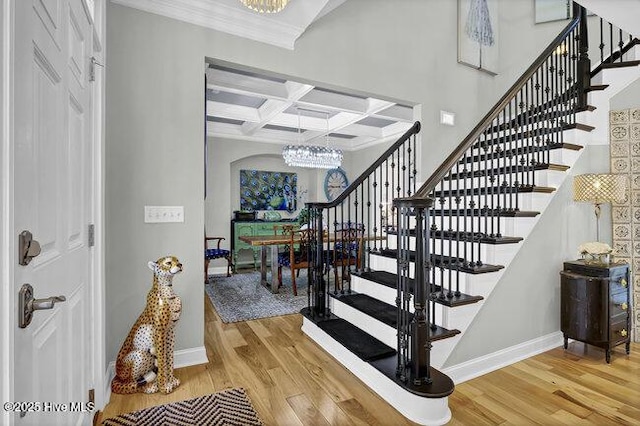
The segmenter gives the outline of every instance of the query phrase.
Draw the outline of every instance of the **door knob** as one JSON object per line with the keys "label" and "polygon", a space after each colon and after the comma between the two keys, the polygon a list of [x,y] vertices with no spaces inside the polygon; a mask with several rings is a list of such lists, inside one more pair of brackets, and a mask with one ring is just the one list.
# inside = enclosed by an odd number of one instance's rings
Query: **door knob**
{"label": "door knob", "polygon": [[24,284],[19,291],[19,328],[26,328],[30,323],[32,319],[34,310],[42,310],[53,309],[56,303],[67,301],[65,296],[57,296],[41,299],[35,299],[33,296],[33,287],[29,284]]}

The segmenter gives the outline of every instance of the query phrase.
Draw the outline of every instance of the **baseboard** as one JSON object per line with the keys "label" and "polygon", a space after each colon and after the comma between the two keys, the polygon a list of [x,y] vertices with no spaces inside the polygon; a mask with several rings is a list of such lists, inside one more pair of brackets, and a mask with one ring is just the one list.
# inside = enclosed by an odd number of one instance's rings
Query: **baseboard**
{"label": "baseboard", "polygon": [[[206,350],[204,346],[186,349],[180,350],[174,352],[174,368],[179,368],[202,364],[209,363],[206,353]],[[104,396],[105,406],[109,403],[111,394],[111,383],[115,375],[115,361],[109,362],[109,364],[105,373],[106,380],[105,381],[105,389]],[[105,409],[103,407],[98,409]]]}
{"label": "baseboard", "polygon": [[442,372],[448,375],[456,385],[491,372],[525,359],[560,346],[563,344],[563,334],[559,331],[509,347],[450,367],[443,368]]}
{"label": "baseboard", "polygon": [[219,267],[209,267],[207,271],[209,276],[214,275],[224,275],[226,276],[228,270],[227,266],[221,266]]}
{"label": "baseboard", "polygon": [[174,368],[179,368],[201,364],[205,364],[209,362],[206,354],[206,350],[204,346],[203,346],[180,350],[174,352]]}

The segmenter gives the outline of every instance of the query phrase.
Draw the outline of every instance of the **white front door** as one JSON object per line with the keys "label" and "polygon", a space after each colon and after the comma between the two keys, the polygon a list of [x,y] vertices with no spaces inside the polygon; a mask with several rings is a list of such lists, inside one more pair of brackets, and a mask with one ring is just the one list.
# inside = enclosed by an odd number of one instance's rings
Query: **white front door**
{"label": "white front door", "polygon": [[53,309],[35,311],[30,324],[23,329],[14,324],[14,401],[34,403],[21,405],[13,420],[16,425],[39,424],[67,425],[89,423],[93,414],[87,405],[92,378],[93,319],[90,310],[91,251],[88,228],[91,219],[93,142],[92,135],[91,87],[88,76],[92,52],[92,25],[83,0],[14,0],[15,7],[14,76],[13,213],[14,253],[18,251],[18,234],[25,230],[30,231],[41,246],[41,253],[25,266],[15,264],[14,284],[16,296],[24,284],[31,284],[36,300],[63,295],[67,300],[55,304]]}

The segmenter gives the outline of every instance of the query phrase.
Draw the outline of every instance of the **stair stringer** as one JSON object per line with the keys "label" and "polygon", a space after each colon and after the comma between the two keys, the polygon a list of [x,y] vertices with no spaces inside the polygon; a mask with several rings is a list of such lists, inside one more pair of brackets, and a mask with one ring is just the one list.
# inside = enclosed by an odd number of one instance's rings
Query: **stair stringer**
{"label": "stair stringer", "polygon": [[[604,69],[592,78],[592,84],[608,84],[607,90],[591,92],[588,95],[588,103],[596,108],[591,115],[588,116],[584,123],[595,127],[592,132],[592,138],[590,143],[593,145],[609,145],[609,127],[608,123],[610,99],[640,77],[640,66],[632,66],[634,67],[614,68]],[[640,46],[636,45],[625,54],[624,59],[630,61],[640,59]]]}
{"label": "stair stringer", "polygon": [[[548,208],[558,197],[566,199],[565,204],[569,205],[568,209],[572,215],[580,208],[571,201],[572,181],[565,178],[578,174],[590,172],[608,172],[608,164],[600,170],[593,170],[593,165],[581,164],[580,155],[564,177],[564,181],[553,194],[549,195],[549,202],[536,218],[531,230],[525,235],[517,235],[526,238],[513,248],[518,251],[500,272],[492,274],[495,279],[484,280],[485,287],[471,294],[479,294],[485,297],[484,302],[459,308],[452,308],[443,309],[443,323],[446,328],[458,328],[463,333],[440,343],[437,351],[432,352],[432,365],[450,375],[457,384],[460,379],[467,380],[474,376],[457,377],[454,373],[459,365],[471,363],[474,359],[456,359],[455,352],[461,341],[469,336],[473,331],[473,321],[487,304],[493,291],[501,284],[508,285],[518,285],[518,283],[507,283],[513,265],[529,254],[529,247],[532,236],[536,233],[544,235],[558,231],[545,226],[539,226],[540,222],[548,218]],[[582,152],[588,152],[593,145],[608,145],[608,132],[609,100],[628,85],[640,77],[640,67],[633,67],[631,72],[627,69],[603,69],[603,82],[611,84],[607,90],[590,93],[590,104],[595,104],[597,113],[585,117],[588,124],[597,128],[592,133],[585,133],[575,142],[586,147]],[[543,263],[530,267],[530,271],[550,268],[560,272],[563,261],[577,256],[577,247],[581,242],[588,241],[593,232],[579,232],[572,243],[566,243],[562,250],[557,251],[556,264]],[[552,296],[557,309],[551,309],[550,314],[555,316],[559,325],[559,290]],[[504,363],[492,369],[483,369],[478,375],[484,374],[495,369],[508,365]],[[603,138],[602,132],[594,133],[599,129],[604,129],[607,136]],[[526,261],[537,262],[536,258],[530,256]],[[556,282],[559,289],[559,278],[556,277]],[[563,219],[558,219],[555,224],[561,223]],[[476,358],[485,358],[486,353]],[[517,341],[513,345],[523,343]],[[521,357],[512,361],[517,362]],[[580,118],[579,122],[586,122]],[[472,290],[467,288],[468,294]],[[615,85],[610,83],[616,81]]]}

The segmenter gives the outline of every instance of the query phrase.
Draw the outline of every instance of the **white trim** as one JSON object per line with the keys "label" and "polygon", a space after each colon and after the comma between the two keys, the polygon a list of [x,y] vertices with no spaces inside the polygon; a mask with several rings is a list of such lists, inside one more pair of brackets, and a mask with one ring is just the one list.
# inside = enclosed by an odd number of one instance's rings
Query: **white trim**
{"label": "white trim", "polygon": [[450,367],[442,368],[442,372],[450,377],[457,384],[464,382],[507,366],[555,348],[563,344],[563,334],[558,331],[485,355]]}
{"label": "white trim", "polygon": [[[13,201],[13,144],[12,138],[13,124],[13,102],[12,71],[14,59],[12,46],[14,41],[15,28],[14,11],[14,0],[2,0],[1,6],[2,10],[1,14],[0,31],[2,43],[0,47],[0,75],[2,111],[0,127],[1,134],[0,167],[1,180],[0,195],[0,295],[0,396],[3,401],[13,401],[14,389],[14,331],[16,322],[14,304],[15,296],[13,290],[14,259],[15,255],[11,249],[12,245]],[[10,424],[14,414],[4,411],[0,412],[0,424]]]}
{"label": "white trim", "polygon": [[448,397],[440,398],[429,398],[421,397],[406,390],[387,377],[368,363],[363,361],[327,334],[308,319],[304,317],[302,331],[312,340],[344,366],[405,417],[421,425],[444,425],[451,419],[451,413],[448,407]]}
{"label": "white trim", "polygon": [[305,31],[306,27],[299,27],[258,14],[252,12],[248,9],[230,7],[222,3],[202,0],[110,0],[114,3],[175,19],[257,41],[293,50],[296,39]]}
{"label": "white trim", "polygon": [[[104,166],[105,152],[105,77],[103,69],[97,69],[95,75],[95,81],[90,83],[93,121],[92,125],[93,133],[93,162],[91,219],[94,226],[94,237],[95,245],[90,254],[92,290],[90,303],[92,307],[93,317],[91,334],[93,334],[92,363],[92,369],[90,376],[93,380],[96,410],[101,410],[108,402],[108,396],[102,391],[105,386],[103,373],[106,362],[106,311],[105,276],[104,199],[105,170]],[[106,0],[95,0],[94,5],[94,18],[92,24],[93,38],[104,38],[104,33],[106,14]],[[94,39],[92,56],[98,56],[103,62],[105,44],[99,40],[97,44]]]}
{"label": "white trim", "polygon": [[[186,367],[203,364],[207,364],[209,361],[206,354],[206,348],[203,346],[180,350],[174,352],[174,369]],[[115,361],[110,362],[106,371],[104,374],[104,393],[106,402],[109,402],[111,394],[111,383],[115,375]]]}
{"label": "white trim", "polygon": [[226,277],[227,271],[227,266],[218,266],[214,267],[209,267],[208,271],[207,271],[209,276],[214,275],[225,275]]}

